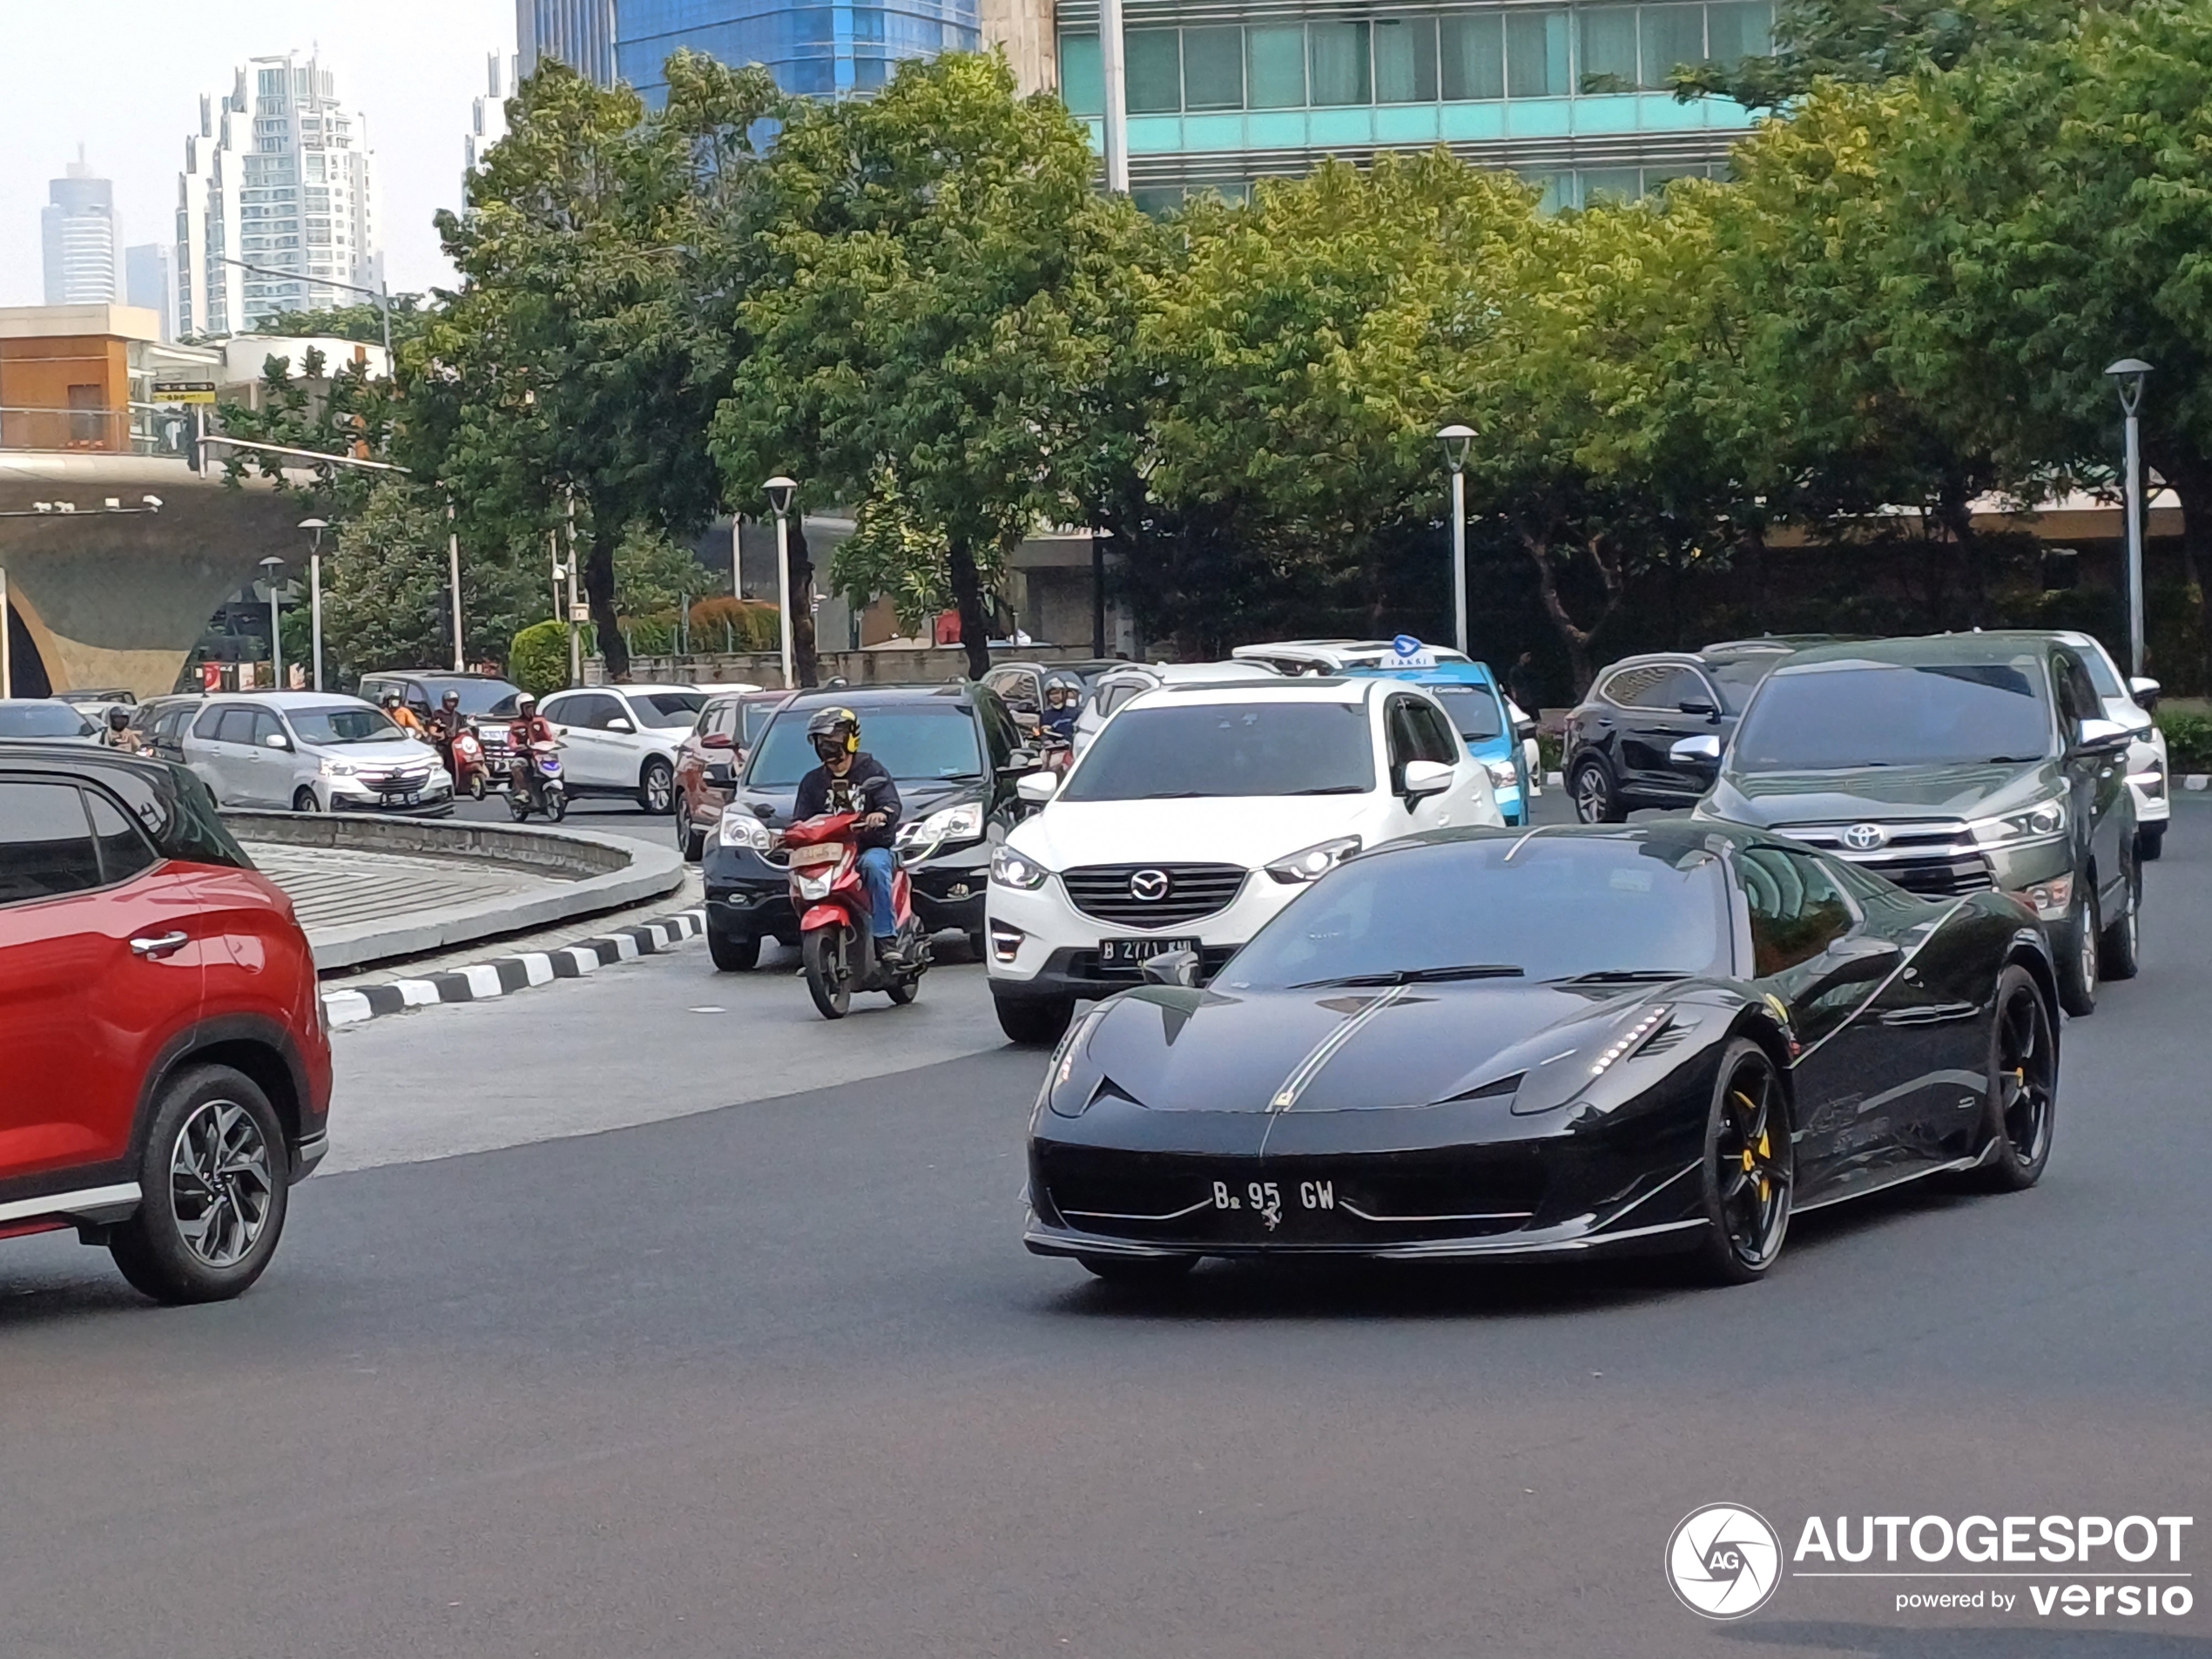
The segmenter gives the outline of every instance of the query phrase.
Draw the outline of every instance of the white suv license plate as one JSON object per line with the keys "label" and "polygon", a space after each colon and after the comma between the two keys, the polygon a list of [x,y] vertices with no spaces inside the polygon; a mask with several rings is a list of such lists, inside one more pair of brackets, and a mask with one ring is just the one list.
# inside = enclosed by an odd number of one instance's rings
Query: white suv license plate
{"label": "white suv license plate", "polygon": [[1102,967],[1138,966],[1152,958],[1181,950],[1199,951],[1199,941],[1195,938],[1109,938],[1099,941],[1099,961]]}

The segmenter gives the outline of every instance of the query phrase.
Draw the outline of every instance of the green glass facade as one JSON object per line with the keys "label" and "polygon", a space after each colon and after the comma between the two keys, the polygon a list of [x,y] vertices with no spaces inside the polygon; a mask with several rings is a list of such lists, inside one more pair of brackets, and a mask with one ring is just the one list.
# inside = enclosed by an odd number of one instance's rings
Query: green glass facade
{"label": "green glass facade", "polygon": [[[1318,15],[1255,3],[1241,10],[1164,0],[1129,0],[1124,26],[1132,188],[1143,206],[1163,208],[1200,189],[1240,197],[1258,178],[1298,175],[1332,153],[1360,161],[1379,151],[1447,145],[1474,160],[1513,168],[1545,185],[1549,202],[1573,206],[1607,194],[1636,196],[1674,177],[1716,172],[1752,118],[1742,107],[1718,98],[1678,103],[1665,88],[1676,66],[1737,59],[1769,50],[1770,0],[1665,0],[1665,3],[1565,6],[1530,3],[1420,9],[1379,4]],[[1059,8],[1062,95],[1102,142],[1103,80],[1094,2]]]}

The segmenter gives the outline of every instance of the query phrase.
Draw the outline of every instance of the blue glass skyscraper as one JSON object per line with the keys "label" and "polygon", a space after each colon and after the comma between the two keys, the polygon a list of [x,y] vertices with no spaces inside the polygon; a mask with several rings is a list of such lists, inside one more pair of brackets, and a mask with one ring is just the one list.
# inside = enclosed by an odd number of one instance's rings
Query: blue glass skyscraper
{"label": "blue glass skyscraper", "polygon": [[664,64],[678,49],[687,47],[732,65],[762,64],[790,93],[825,97],[865,93],[883,86],[899,60],[978,48],[981,39],[977,0],[866,0],[860,3],[813,3],[807,0],[516,0],[526,73],[539,55],[558,57],[597,80],[620,79],[657,103],[664,90]]}

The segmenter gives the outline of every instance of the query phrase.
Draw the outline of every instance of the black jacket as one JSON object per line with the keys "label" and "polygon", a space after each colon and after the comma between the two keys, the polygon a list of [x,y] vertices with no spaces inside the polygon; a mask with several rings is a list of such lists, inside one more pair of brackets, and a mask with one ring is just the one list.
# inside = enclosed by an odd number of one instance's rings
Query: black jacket
{"label": "black jacket", "polygon": [[794,822],[834,811],[880,812],[886,815],[881,828],[860,828],[856,840],[861,848],[893,846],[902,808],[895,786],[888,772],[865,751],[856,754],[845,777],[833,780],[826,765],[819,765],[806,774],[798,785],[793,812]]}

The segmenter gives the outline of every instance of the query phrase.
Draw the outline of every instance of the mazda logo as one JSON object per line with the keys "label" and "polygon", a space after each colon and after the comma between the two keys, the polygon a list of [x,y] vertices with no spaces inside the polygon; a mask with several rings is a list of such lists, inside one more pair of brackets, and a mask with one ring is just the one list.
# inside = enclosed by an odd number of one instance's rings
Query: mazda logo
{"label": "mazda logo", "polygon": [[1170,879],[1165,872],[1157,869],[1145,869],[1133,873],[1129,880],[1129,891],[1134,899],[1145,902],[1157,902],[1167,898],[1170,885]]}
{"label": "mazda logo", "polygon": [[1851,826],[1844,832],[1840,839],[1845,849],[1862,853],[1874,851],[1885,846],[1889,839],[1888,833],[1879,824],[1860,823]]}

